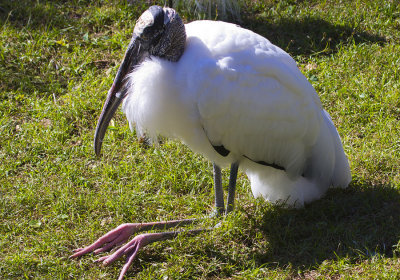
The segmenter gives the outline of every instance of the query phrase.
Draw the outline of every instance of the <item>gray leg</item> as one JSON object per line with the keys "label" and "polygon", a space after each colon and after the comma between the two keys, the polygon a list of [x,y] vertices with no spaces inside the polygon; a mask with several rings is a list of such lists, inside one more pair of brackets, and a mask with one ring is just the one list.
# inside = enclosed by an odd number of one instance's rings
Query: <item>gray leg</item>
{"label": "gray leg", "polygon": [[222,183],[221,170],[219,166],[217,166],[214,162],[213,166],[214,180],[215,200],[216,215],[222,215],[224,212],[225,207],[224,206],[224,196],[223,192]]}
{"label": "gray leg", "polygon": [[237,162],[232,164],[231,165],[230,176],[228,190],[227,206],[226,213],[227,214],[233,210],[234,206],[235,195],[236,181],[237,177],[238,169],[239,164]]}

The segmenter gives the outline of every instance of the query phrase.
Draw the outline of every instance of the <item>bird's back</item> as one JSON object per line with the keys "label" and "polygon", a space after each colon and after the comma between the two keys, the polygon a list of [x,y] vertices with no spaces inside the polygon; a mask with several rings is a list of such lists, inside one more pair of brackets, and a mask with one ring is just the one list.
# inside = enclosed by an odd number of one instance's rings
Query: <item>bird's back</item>
{"label": "bird's back", "polygon": [[[284,166],[293,176],[301,174],[306,156],[311,146],[315,143],[321,121],[321,107],[319,99],[313,88],[299,71],[296,64],[290,56],[264,38],[250,31],[228,23],[203,21],[187,24],[188,41],[186,50],[180,62],[181,69],[185,69],[186,91],[194,95],[200,115],[202,124],[212,145],[222,145],[240,158],[243,155],[255,161],[266,161]],[[190,66],[192,71],[186,71]]]}

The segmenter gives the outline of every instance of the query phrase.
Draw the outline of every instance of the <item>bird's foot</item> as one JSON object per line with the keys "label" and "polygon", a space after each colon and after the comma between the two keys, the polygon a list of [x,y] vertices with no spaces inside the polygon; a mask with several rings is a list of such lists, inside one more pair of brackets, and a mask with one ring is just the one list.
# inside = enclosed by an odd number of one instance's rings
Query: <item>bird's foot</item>
{"label": "bird's foot", "polygon": [[[140,231],[158,228],[156,229],[174,227],[193,223],[196,219],[188,219],[186,220],[181,220],[162,222],[135,224],[130,223],[121,225],[101,237],[92,244],[86,247],[74,250],[74,254],[69,258],[77,258],[88,253],[92,253],[96,254],[107,251],[126,242],[130,236]],[[112,263],[123,256],[126,256],[126,262],[122,269],[118,279],[121,280],[124,276],[140,249],[151,243],[174,238],[180,233],[184,232],[190,235],[195,235],[211,229],[195,229],[197,230],[175,231],[155,233],[147,233],[138,235],[111,254],[106,256],[101,257],[94,262],[102,262],[106,266]]]}
{"label": "bird's foot", "polygon": [[128,240],[130,236],[137,232],[139,232],[142,228],[142,224],[138,223],[125,223],[127,224],[122,224],[116,228],[110,231],[101,237],[90,245],[83,248],[79,248],[74,250],[74,254],[69,257],[72,258],[77,258],[89,253],[93,252],[95,254],[108,251],[112,249],[113,247],[118,246],[124,243]]}
{"label": "bird's foot", "polygon": [[176,236],[179,232],[165,232],[161,233],[151,233],[141,234],[137,236],[130,241],[110,255],[104,256],[96,260],[96,262],[102,262],[106,266],[112,263],[116,260],[125,255],[126,255],[126,262],[121,271],[118,280],[120,280],[123,278],[131,264],[135,258],[139,250],[149,244],[158,241],[172,238]]}
{"label": "bird's foot", "polygon": [[[99,258],[96,262],[101,262],[106,266],[122,256],[126,255],[127,259],[119,277],[121,280],[140,249],[153,242],[174,238],[183,231],[178,231],[142,234],[135,237],[130,241],[126,243],[132,235],[142,231],[157,229],[165,229],[192,224],[198,220],[194,219],[185,219],[183,220],[177,220],[161,222],[139,223],[129,223],[123,224],[110,231],[88,246],[74,250],[74,254],[69,257],[72,258],[77,258],[89,253],[93,253],[96,254],[108,251],[115,247],[125,244],[110,255]],[[204,230],[188,230],[187,233],[192,234],[198,234]]]}

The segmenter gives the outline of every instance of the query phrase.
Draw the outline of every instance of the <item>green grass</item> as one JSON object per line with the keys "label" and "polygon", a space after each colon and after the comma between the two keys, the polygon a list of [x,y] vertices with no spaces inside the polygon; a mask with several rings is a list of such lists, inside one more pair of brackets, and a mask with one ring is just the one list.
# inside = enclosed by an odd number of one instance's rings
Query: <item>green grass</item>
{"label": "green grass", "polygon": [[[130,7],[123,1],[0,1],[0,279],[116,279],[124,261],[119,261],[109,267],[104,267],[92,262],[96,258],[90,255],[76,261],[68,259],[73,249],[89,243],[121,223],[207,216],[213,209],[212,165],[178,142],[166,141],[159,147],[149,147],[138,142],[129,129],[123,114],[119,113],[106,136],[102,158],[95,158],[92,145],[94,130],[106,93],[112,82],[137,18],[149,4],[141,1]],[[338,128],[351,164],[353,181],[347,190],[331,190],[324,198],[301,209],[287,209],[252,198],[248,179],[241,173],[238,179],[237,208],[216,230],[193,237],[180,236],[175,240],[151,245],[141,252],[126,276],[130,279],[261,279],[400,279],[400,81],[400,5],[398,1],[347,0],[277,1],[245,0],[242,4],[242,25],[263,35],[295,57],[303,73],[313,84]],[[199,18],[182,7],[180,12],[186,22]],[[213,222],[203,221],[199,226],[206,226]]]}

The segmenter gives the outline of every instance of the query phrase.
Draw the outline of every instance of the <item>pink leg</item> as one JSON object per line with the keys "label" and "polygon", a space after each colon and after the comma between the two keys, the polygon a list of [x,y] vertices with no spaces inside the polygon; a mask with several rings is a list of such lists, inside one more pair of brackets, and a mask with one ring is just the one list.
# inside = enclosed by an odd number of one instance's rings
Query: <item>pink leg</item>
{"label": "pink leg", "polygon": [[196,221],[196,219],[187,219],[185,220],[176,220],[163,222],[141,223],[129,223],[123,224],[112,230],[101,237],[89,246],[83,248],[79,248],[74,250],[74,254],[69,257],[72,258],[76,258],[92,252],[96,254],[110,250],[114,247],[122,244],[128,240],[130,236],[138,232],[154,229],[166,229],[179,226],[184,225],[190,224]]}

